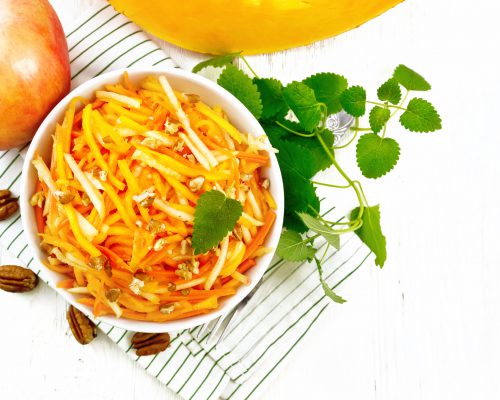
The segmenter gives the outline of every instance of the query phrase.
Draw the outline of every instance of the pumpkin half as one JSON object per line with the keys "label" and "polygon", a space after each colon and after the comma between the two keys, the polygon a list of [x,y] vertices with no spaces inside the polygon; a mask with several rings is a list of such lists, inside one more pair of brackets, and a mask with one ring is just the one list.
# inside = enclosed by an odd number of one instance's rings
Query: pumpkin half
{"label": "pumpkin half", "polygon": [[246,54],[270,52],[307,44],[311,42],[333,36],[354,28],[379,15],[404,0],[146,0],[108,0],[114,7],[149,32],[167,41],[187,49],[204,53],[219,54],[242,51]]}

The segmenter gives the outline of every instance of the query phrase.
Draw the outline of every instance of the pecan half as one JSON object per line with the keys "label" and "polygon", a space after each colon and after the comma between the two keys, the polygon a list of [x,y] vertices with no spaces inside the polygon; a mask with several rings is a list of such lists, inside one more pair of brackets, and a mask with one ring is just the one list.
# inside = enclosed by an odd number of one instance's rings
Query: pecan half
{"label": "pecan half", "polygon": [[16,213],[19,208],[18,204],[17,199],[12,197],[12,193],[7,189],[3,190],[0,190],[0,221],[7,219],[15,213]]}
{"label": "pecan half", "polygon": [[96,327],[94,323],[84,314],[73,306],[69,306],[66,317],[74,337],[80,344],[85,345],[89,343],[96,337],[97,333]]}
{"label": "pecan half", "polygon": [[5,265],[0,267],[0,289],[10,292],[17,293],[27,292],[33,290],[37,285],[38,281],[38,277],[29,269],[14,265]]}
{"label": "pecan half", "polygon": [[161,352],[168,348],[170,344],[170,335],[167,333],[138,333],[140,332],[134,334],[131,341],[134,349],[136,349],[136,355],[141,356],[153,355]]}

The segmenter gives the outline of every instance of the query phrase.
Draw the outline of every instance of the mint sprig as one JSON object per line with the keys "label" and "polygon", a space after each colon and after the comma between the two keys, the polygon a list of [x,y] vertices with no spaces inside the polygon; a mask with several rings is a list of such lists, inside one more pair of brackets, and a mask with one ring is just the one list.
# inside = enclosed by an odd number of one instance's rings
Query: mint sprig
{"label": "mint sprig", "polygon": [[[277,156],[282,174],[285,190],[285,227],[277,251],[278,256],[290,261],[316,261],[321,284],[326,294],[334,301],[341,303],[345,300],[334,293],[324,280],[322,266],[323,258],[316,258],[315,239],[323,238],[327,248],[340,246],[340,235],[353,231],[376,256],[375,263],[382,268],[387,258],[386,239],[382,231],[379,205],[371,206],[366,197],[360,181],[351,178],[338,162],[336,152],[352,144],[356,146],[356,161],[363,176],[372,179],[383,177],[397,165],[401,151],[399,143],[388,134],[394,130],[388,128],[391,120],[398,115],[401,127],[411,132],[433,132],[441,129],[442,121],[436,109],[428,100],[420,98],[410,98],[413,91],[428,91],[432,87],[421,75],[404,65],[397,66],[391,76],[377,88],[377,101],[369,100],[365,88],[358,85],[349,86],[346,77],[332,73],[319,73],[284,86],[279,80],[271,78],[258,78],[242,55],[232,54],[225,58],[218,57],[197,66],[194,70],[201,70],[205,65],[226,66],[217,82],[232,93],[247,106],[261,123],[272,144],[278,151]],[[320,202],[316,194],[316,186],[324,186],[336,190],[352,189],[358,204],[348,215],[348,220],[328,221],[319,215]],[[332,132],[326,128],[328,115],[343,111],[355,117],[354,136],[348,143],[336,146]],[[334,169],[344,182],[327,182],[315,180],[316,173],[329,168]],[[231,64],[235,57],[239,57],[254,75],[253,80]],[[359,126],[362,118],[368,122],[368,127]],[[225,221],[223,226],[231,225]]]}

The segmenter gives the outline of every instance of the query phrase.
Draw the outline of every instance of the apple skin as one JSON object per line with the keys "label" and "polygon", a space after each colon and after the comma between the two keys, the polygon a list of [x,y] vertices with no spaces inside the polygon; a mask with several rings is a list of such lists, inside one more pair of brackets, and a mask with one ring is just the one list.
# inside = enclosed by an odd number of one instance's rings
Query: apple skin
{"label": "apple skin", "polygon": [[41,122],[50,111],[70,90],[70,70],[68,49],[64,33],[57,15],[47,0],[0,0],[0,150],[5,150],[25,144],[31,140]]}

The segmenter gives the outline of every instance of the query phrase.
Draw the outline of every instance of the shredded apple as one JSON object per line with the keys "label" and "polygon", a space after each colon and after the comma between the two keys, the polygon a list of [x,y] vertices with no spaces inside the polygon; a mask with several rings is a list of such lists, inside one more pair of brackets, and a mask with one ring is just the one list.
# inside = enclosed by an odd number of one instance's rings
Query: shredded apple
{"label": "shredded apple", "polygon": [[[62,123],[56,126],[51,160],[48,166],[39,155],[32,160],[40,178],[32,200],[42,248],[48,254],[47,267],[66,276],[57,285],[78,296],[78,301],[93,308],[94,316],[111,315],[132,319],[158,322],[178,319],[205,313],[218,307],[220,298],[233,295],[241,284],[250,283],[246,273],[256,263],[254,259],[270,250],[262,246],[274,222],[276,205],[269,191],[269,180],[261,178],[261,168],[269,166],[268,145],[246,133],[239,132],[230,122],[222,109],[204,104],[197,95],[180,93],[172,89],[166,77],[149,76],[137,86],[133,85],[125,73],[121,82],[109,85],[96,92],[96,98],[91,102],[80,97],[71,101]],[[195,254],[191,245],[196,204],[202,193],[216,189],[242,204],[244,210],[233,231],[214,248],[203,254]]]}

